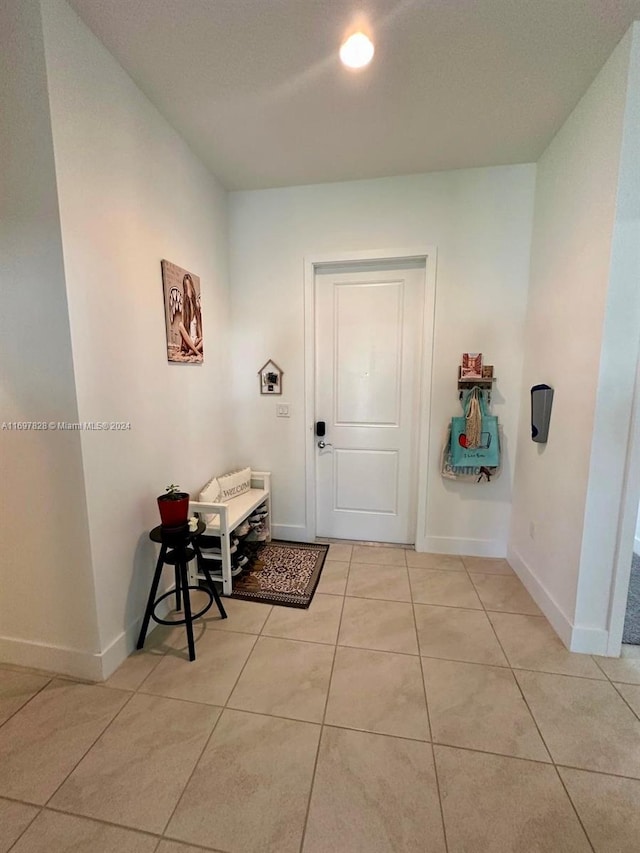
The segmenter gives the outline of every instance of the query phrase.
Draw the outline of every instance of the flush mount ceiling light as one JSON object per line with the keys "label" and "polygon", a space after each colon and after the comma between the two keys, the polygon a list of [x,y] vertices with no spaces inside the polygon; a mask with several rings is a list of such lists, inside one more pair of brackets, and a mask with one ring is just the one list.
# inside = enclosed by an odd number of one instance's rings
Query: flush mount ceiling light
{"label": "flush mount ceiling light", "polygon": [[374,54],[374,46],[370,39],[363,32],[356,32],[349,37],[342,45],[340,49],[340,58],[343,64],[349,68],[358,69],[364,67],[369,64]]}

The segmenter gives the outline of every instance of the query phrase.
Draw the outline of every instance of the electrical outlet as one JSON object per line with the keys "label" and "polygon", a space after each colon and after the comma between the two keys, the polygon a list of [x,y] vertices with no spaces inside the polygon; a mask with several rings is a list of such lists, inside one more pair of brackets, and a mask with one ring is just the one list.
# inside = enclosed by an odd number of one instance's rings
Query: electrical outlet
{"label": "electrical outlet", "polygon": [[529,528],[529,534],[531,539],[535,539],[535,535],[536,529],[534,521],[530,521]]}
{"label": "electrical outlet", "polygon": [[276,417],[289,418],[290,416],[290,408],[289,404],[278,403],[276,407]]}

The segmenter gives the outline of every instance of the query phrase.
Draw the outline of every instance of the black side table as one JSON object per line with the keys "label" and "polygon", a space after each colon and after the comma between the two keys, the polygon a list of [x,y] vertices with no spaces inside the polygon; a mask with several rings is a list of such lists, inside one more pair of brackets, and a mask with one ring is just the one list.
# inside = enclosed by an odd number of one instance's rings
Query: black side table
{"label": "black side table", "polygon": [[[223,605],[205,561],[204,562],[196,539],[205,531],[205,524],[200,520],[195,531],[189,530],[188,524],[175,528],[160,526],[153,529],[149,535],[151,540],[161,544],[161,548],[152,583],[137,646],[137,650],[143,648],[150,620],[166,625],[186,625],[190,661],[196,660],[193,630],[193,622],[205,614],[215,601],[222,619],[227,618]],[[157,616],[155,611],[160,602],[175,593],[176,601],[176,609],[181,611],[181,598],[184,604],[184,619],[166,620]],[[175,589],[156,597],[164,565],[173,565],[175,572]],[[195,557],[198,562],[198,569],[205,575],[207,585],[201,583],[189,585],[187,564]],[[190,590],[201,590],[208,593],[209,599],[206,605],[194,614],[191,609]]]}

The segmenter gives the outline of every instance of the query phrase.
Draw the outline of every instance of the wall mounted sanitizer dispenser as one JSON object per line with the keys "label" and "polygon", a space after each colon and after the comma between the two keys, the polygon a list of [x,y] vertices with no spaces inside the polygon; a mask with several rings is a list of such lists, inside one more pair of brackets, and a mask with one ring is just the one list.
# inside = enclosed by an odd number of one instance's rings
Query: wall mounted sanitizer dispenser
{"label": "wall mounted sanitizer dispenser", "polygon": [[554,391],[551,387],[545,384],[541,384],[531,387],[531,421],[532,441],[539,443],[546,443],[548,438],[549,424]]}

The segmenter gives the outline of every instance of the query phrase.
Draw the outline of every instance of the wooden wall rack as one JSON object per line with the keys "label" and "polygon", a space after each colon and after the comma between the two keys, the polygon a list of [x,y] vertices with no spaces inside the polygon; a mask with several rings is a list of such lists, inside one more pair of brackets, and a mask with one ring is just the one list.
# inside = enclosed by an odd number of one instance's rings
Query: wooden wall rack
{"label": "wooden wall rack", "polygon": [[491,395],[493,384],[497,379],[493,374],[493,365],[483,365],[483,378],[469,378],[461,379],[461,366],[458,366],[458,381],[459,399],[463,400],[463,392],[471,389],[477,387],[487,392],[487,403],[491,404]]}

